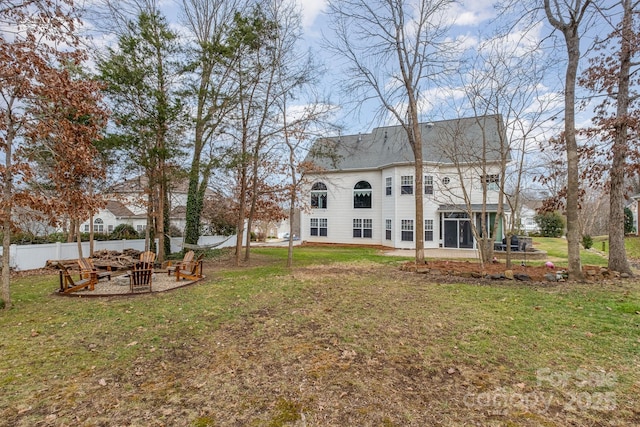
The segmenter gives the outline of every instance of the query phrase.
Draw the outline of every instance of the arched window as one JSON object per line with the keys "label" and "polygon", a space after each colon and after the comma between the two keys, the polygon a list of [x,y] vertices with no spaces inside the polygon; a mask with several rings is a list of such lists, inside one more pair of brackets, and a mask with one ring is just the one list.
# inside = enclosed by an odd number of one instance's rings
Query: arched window
{"label": "arched window", "polygon": [[311,207],[316,208],[327,209],[327,188],[325,184],[321,182],[317,182],[312,185],[311,191]]}
{"label": "arched window", "polygon": [[359,181],[354,187],[354,208],[372,208],[372,188],[370,184],[366,181]]}
{"label": "arched window", "polygon": [[102,219],[100,218],[95,218],[94,220],[94,224],[93,229],[94,227],[94,232],[102,233],[104,230],[104,223]]}

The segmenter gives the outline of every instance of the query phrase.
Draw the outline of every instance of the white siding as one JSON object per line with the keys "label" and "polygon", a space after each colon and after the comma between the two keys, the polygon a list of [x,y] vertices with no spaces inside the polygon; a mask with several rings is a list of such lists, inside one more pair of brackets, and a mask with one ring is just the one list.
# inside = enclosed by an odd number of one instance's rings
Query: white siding
{"label": "white siding", "polygon": [[[433,241],[425,242],[425,248],[436,248],[440,246],[441,225],[439,205],[465,205],[465,200],[457,170],[453,166],[425,165],[423,174],[433,176],[434,195],[424,195],[424,185],[420,188],[416,187],[415,169],[412,165],[389,167],[381,170],[333,172],[320,175],[315,179],[311,179],[309,184],[303,191],[303,202],[309,207],[310,199],[310,189],[314,182],[323,182],[327,187],[327,209],[309,208],[301,212],[301,237],[302,241],[353,244],[378,244],[398,248],[415,249],[417,224],[415,222],[415,196],[418,191],[422,192],[424,199],[424,219],[433,220]],[[472,204],[481,204],[483,200],[481,189],[481,178],[476,169],[470,167],[464,173],[465,180],[464,184]],[[358,181],[368,181],[372,187],[372,209],[354,208],[354,187]],[[372,238],[353,238],[353,219],[370,219],[374,222]],[[310,236],[310,218],[327,219],[327,236]],[[401,220],[414,220],[414,240],[410,242],[401,240]],[[401,176],[413,176],[413,194],[401,194],[401,180]],[[498,200],[498,191],[488,191],[486,204],[495,204]],[[386,219],[391,219],[392,229],[391,240],[386,240]],[[386,195],[386,180],[390,177],[392,181],[392,195]],[[443,177],[448,177],[450,182],[447,186],[442,183]],[[487,173],[498,173],[496,168],[488,168]]]}

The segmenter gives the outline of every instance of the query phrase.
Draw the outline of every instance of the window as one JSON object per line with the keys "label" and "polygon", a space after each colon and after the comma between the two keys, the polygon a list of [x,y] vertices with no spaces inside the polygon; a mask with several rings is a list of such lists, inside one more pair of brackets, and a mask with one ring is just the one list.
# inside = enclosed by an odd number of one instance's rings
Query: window
{"label": "window", "polygon": [[427,174],[424,178],[424,194],[427,195],[432,195],[434,194],[433,181],[433,176]]}
{"label": "window", "polygon": [[327,236],[327,218],[310,218],[310,236]]}
{"label": "window", "polygon": [[401,176],[401,194],[405,194],[409,195],[413,194],[413,176]]}
{"label": "window", "polygon": [[445,177],[442,179],[442,183],[445,185],[451,184],[450,183],[450,179],[449,177]]}
{"label": "window", "polygon": [[413,220],[401,220],[401,240],[404,241],[413,241]]}
{"label": "window", "polygon": [[371,208],[372,204],[372,193],[371,186],[368,182],[364,181],[359,181],[354,187],[354,208]]}
{"label": "window", "polygon": [[108,225],[108,232],[111,233],[113,232],[114,228],[114,226],[112,225]]}
{"label": "window", "polygon": [[392,240],[392,220],[390,219],[386,219],[385,222],[385,234],[386,240]]}
{"label": "window", "polygon": [[484,180],[487,186],[487,190],[493,191],[497,191],[499,187],[499,175],[497,174],[490,174],[484,176]]}
{"label": "window", "polygon": [[430,219],[426,219],[428,220],[425,220],[425,235],[424,240],[427,241],[433,241],[434,235],[433,237],[433,232],[434,220]]}
{"label": "window", "polygon": [[102,233],[104,230],[104,224],[102,219],[100,218],[95,218],[94,223],[94,227],[93,225],[94,232]]}
{"label": "window", "polygon": [[141,232],[145,230],[145,227],[144,226],[139,224],[139,225],[136,226],[136,230],[139,232]]}
{"label": "window", "polygon": [[87,224],[85,225],[84,226],[84,232],[89,232],[90,228],[91,227]]}
{"label": "window", "polygon": [[388,196],[392,195],[392,179],[391,177],[387,177],[385,181],[386,183],[386,195]]}
{"label": "window", "polygon": [[353,219],[353,238],[372,238],[372,219]]}
{"label": "window", "polygon": [[312,185],[311,192],[311,207],[314,208],[327,209],[327,188],[325,184],[321,182],[318,182]]}

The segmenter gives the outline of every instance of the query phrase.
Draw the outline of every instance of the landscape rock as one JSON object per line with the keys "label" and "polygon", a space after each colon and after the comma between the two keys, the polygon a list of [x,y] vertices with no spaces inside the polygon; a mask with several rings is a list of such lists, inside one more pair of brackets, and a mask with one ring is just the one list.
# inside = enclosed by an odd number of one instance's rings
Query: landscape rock
{"label": "landscape rock", "polygon": [[558,281],[556,274],[552,273],[548,273],[544,275],[546,281],[554,282]]}
{"label": "landscape rock", "polygon": [[630,275],[628,273],[624,272],[625,273],[621,273],[620,276],[622,278],[626,278],[624,279],[630,278]]}
{"label": "landscape rock", "polygon": [[530,276],[526,274],[521,273],[517,273],[515,274],[514,275],[514,279],[520,281],[530,281],[532,280]]}
{"label": "landscape rock", "polygon": [[514,274],[513,270],[505,270],[504,275],[505,278],[509,280],[514,280]]}

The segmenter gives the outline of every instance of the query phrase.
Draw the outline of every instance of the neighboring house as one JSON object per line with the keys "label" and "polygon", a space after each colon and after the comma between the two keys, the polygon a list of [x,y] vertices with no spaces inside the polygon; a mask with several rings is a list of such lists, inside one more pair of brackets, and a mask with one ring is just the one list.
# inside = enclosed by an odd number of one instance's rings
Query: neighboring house
{"label": "neighboring house", "polygon": [[[488,189],[484,206],[491,225],[497,212],[499,175],[501,119],[498,115],[422,124],[424,171],[424,188],[415,188],[413,155],[404,130],[399,126],[380,127],[367,134],[323,138],[316,141],[307,159],[316,165],[318,171],[308,175],[308,187],[302,192],[311,207],[301,214],[301,237],[302,241],[354,244],[373,244],[410,249],[415,249],[415,192],[422,191],[424,195],[425,248],[477,248],[471,229],[471,220],[480,225],[483,200],[483,179]],[[486,143],[484,161],[480,162],[483,139]],[[502,224],[500,224],[496,240],[502,240]],[[467,190],[469,204],[465,203],[462,188]]]}
{"label": "neighboring house", "polygon": [[520,210],[520,230],[526,234],[533,233],[537,233],[541,231],[538,225],[535,220],[536,212],[535,210],[527,206],[522,206]]}
{"label": "neighboring house", "polygon": [[[147,184],[147,180],[143,175],[129,180],[126,180],[113,186],[105,197],[107,201],[107,205],[93,216],[93,226],[94,232],[103,233],[111,233],[115,227],[121,224],[131,225],[136,231],[141,232],[145,230],[147,225],[147,202],[145,191]],[[183,231],[186,225],[186,207],[188,192],[188,179],[171,184],[169,189],[170,211],[170,221],[172,225]],[[88,220],[81,224],[80,230],[87,233],[90,229],[90,221]],[[204,197],[211,197],[214,193],[208,189]]]}

